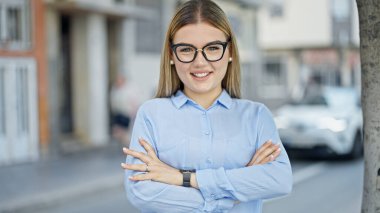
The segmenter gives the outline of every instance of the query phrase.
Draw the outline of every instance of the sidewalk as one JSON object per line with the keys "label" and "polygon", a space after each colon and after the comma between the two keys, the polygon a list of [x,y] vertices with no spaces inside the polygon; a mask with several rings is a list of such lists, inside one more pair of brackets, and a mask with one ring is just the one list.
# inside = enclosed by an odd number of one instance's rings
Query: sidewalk
{"label": "sidewalk", "polygon": [[63,202],[68,198],[72,199],[79,196],[83,196],[116,187],[123,187],[123,171],[119,164],[124,161],[125,157],[121,150],[121,145],[113,142],[106,147],[98,148],[64,155],[52,160],[43,160],[36,162],[0,167],[0,212],[29,212],[26,210],[55,204],[59,202]]}

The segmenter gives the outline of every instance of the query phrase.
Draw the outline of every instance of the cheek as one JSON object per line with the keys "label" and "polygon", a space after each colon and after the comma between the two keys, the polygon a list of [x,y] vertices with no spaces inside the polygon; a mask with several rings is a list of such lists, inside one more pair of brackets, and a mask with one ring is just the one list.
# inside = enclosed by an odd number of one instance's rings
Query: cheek
{"label": "cheek", "polygon": [[215,67],[216,71],[217,69],[219,73],[224,76],[227,70],[228,66],[228,61],[224,61],[221,63],[217,65],[219,66]]}
{"label": "cheek", "polygon": [[185,66],[187,65],[181,64],[175,64],[177,74],[181,79],[182,81],[182,79],[186,74],[186,70],[189,69]]}

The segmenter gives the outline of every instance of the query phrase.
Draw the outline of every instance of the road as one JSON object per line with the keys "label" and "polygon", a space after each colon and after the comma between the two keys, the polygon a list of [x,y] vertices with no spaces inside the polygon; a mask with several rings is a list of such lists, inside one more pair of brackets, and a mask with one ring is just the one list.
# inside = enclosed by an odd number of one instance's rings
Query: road
{"label": "road", "polygon": [[[355,213],[360,212],[363,178],[363,160],[347,161],[339,160],[325,161],[309,160],[291,159],[292,163],[294,178],[293,192],[288,196],[265,201],[263,211],[265,213],[277,212],[286,213],[328,213],[332,212],[337,213]],[[121,187],[107,190],[100,193],[89,196],[78,198],[73,198],[50,206],[46,206],[42,209],[36,209],[35,212],[44,213],[48,213],[52,212],[57,213],[86,213],[84,212],[98,213],[111,212],[116,213],[120,212],[135,213],[139,212],[134,207],[127,202],[123,189]]]}

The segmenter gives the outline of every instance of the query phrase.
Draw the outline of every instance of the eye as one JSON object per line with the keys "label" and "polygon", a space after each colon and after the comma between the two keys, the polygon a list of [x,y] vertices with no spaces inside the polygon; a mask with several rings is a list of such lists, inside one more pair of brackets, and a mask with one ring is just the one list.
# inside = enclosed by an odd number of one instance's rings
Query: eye
{"label": "eye", "polygon": [[177,48],[177,52],[182,53],[190,53],[194,52],[194,48],[193,48],[189,46],[180,46]]}
{"label": "eye", "polygon": [[211,45],[206,47],[206,51],[210,51],[210,52],[214,51],[218,51],[222,49],[222,45],[216,44],[215,45]]}

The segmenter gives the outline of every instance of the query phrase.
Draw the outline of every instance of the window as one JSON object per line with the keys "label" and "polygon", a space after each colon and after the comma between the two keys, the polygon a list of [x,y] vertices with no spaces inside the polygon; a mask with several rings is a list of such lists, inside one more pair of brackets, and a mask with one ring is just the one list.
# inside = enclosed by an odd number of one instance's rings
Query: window
{"label": "window", "polygon": [[136,35],[137,40],[137,44],[136,49],[138,53],[160,53],[161,51],[163,40],[162,14],[162,8],[163,2],[160,0],[138,0],[135,5],[150,9],[152,9],[158,13],[158,17],[153,20],[148,20],[138,19],[137,22],[137,31],[136,29],[137,37]]}
{"label": "window", "polygon": [[0,49],[17,50],[30,48],[30,21],[29,2],[31,1],[25,0],[2,0],[0,3]]}
{"label": "window", "polygon": [[284,76],[282,64],[280,60],[270,60],[265,63],[265,72],[264,83],[268,85],[279,85],[284,84]]}
{"label": "window", "polygon": [[282,17],[284,14],[284,0],[271,0],[269,3],[269,11],[270,17],[274,18],[278,17]]}
{"label": "window", "polygon": [[280,57],[271,56],[266,58],[264,63],[263,72],[260,79],[260,86],[259,90],[260,92],[260,96],[266,98],[274,98],[274,99],[286,97],[287,93],[287,80],[286,65],[283,59]]}
{"label": "window", "polygon": [[27,72],[28,72],[27,67],[23,66],[21,66],[16,68],[16,85],[17,109],[17,116],[18,122],[17,130],[18,134],[27,133],[29,128],[28,127],[28,107],[29,105],[28,96],[27,92],[29,87],[28,85]]}

